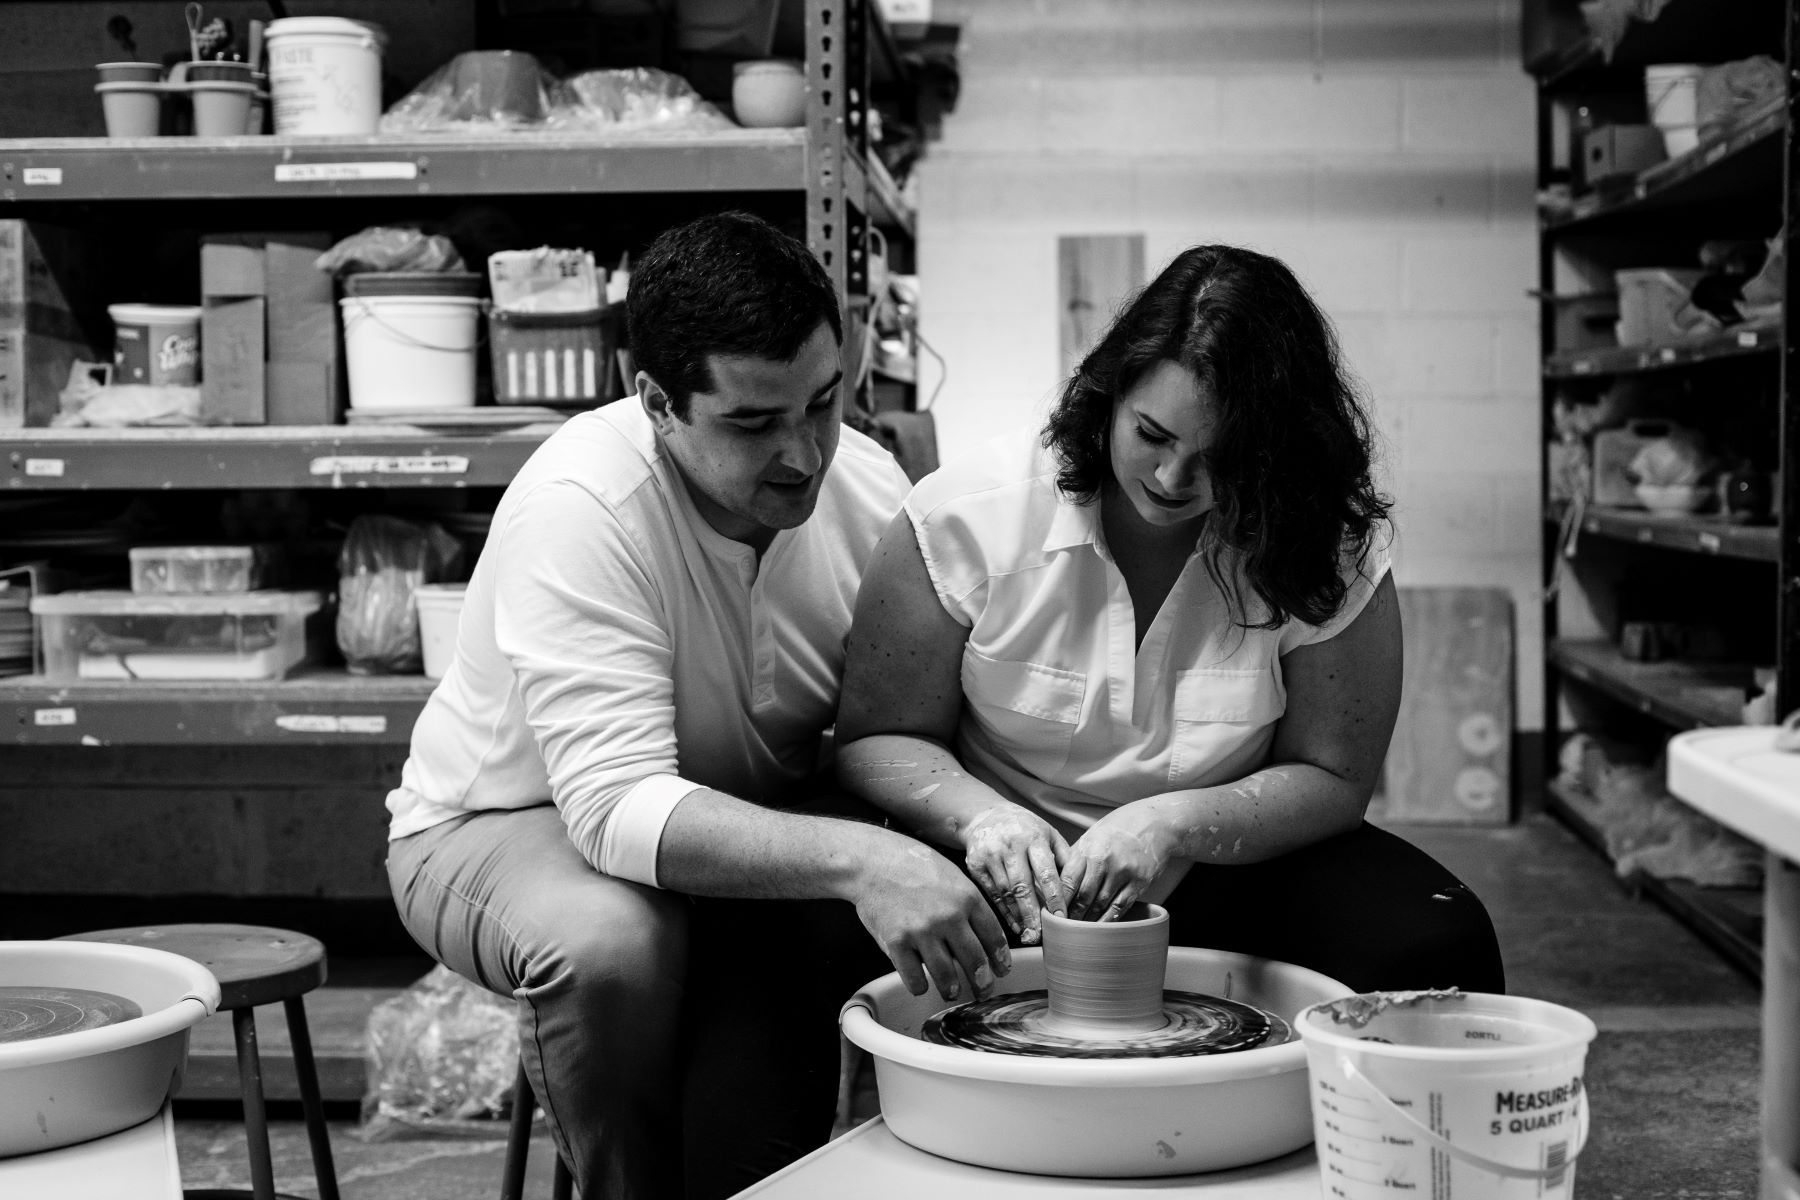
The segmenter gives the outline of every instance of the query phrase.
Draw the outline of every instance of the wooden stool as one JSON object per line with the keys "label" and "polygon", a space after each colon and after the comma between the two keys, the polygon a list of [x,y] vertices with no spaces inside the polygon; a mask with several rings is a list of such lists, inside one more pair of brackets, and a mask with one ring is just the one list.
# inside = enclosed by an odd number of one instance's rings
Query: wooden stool
{"label": "wooden stool", "polygon": [[219,1009],[232,1012],[252,1186],[252,1191],[203,1189],[186,1191],[187,1200],[223,1200],[248,1194],[259,1200],[276,1200],[260,1061],[252,1009],[280,1001],[285,1010],[320,1200],[339,1200],[334,1167],[302,996],[321,985],[326,977],[325,949],[318,940],[296,932],[268,927],[227,924],[171,924],[114,929],[69,935],[62,939],[123,944],[159,949],[187,957],[210,969],[222,989]]}
{"label": "wooden stool", "polygon": [[[534,1095],[521,1057],[517,1075],[503,1173],[501,1200],[523,1200],[523,1186],[528,1157],[533,1113],[536,1106]],[[572,1176],[558,1151],[553,1171],[552,1192],[554,1200],[571,1200],[573,1189]]]}

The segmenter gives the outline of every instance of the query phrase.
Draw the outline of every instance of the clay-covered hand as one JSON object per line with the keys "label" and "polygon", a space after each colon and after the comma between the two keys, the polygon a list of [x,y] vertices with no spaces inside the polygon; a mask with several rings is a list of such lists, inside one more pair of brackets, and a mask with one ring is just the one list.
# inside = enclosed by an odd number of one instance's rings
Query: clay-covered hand
{"label": "clay-covered hand", "polygon": [[1177,841],[1173,830],[1143,800],[1115,810],[1097,822],[1072,845],[1062,873],[1062,885],[1068,901],[1068,915],[1073,919],[1111,921],[1120,919],[1166,869],[1176,855]]}
{"label": "clay-covered hand", "polygon": [[967,823],[961,833],[967,871],[1025,945],[1041,942],[1041,909],[1063,916],[1066,907],[1059,874],[1070,850],[1067,841],[1049,822],[1020,806],[1007,803],[984,810]]}
{"label": "clay-covered hand", "polygon": [[927,989],[927,974],[945,1001],[959,1000],[966,990],[979,1000],[992,993],[995,978],[1011,971],[1011,960],[1003,929],[974,885],[947,859],[922,843],[913,842],[897,853],[884,855],[864,865],[854,903],[860,920],[892,962],[911,995],[922,995]]}

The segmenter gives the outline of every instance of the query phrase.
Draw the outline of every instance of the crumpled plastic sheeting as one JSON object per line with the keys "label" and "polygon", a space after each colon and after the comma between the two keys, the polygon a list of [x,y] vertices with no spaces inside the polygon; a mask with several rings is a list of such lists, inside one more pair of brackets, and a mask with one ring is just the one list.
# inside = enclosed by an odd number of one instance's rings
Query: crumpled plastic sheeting
{"label": "crumpled plastic sheeting", "polygon": [[1626,35],[1632,20],[1647,22],[1655,21],[1671,0],[1586,0],[1579,5],[1583,17],[1598,43],[1605,61],[1610,62],[1613,54]]}
{"label": "crumpled plastic sheeting", "polygon": [[515,1003],[492,993],[439,965],[399,995],[379,1004],[369,1015],[365,1050],[368,1084],[362,1105],[360,1138],[371,1143],[411,1135],[504,1137],[507,1128],[495,1120],[509,1113],[518,1064],[519,1040]]}
{"label": "crumpled plastic sheeting", "polygon": [[417,674],[422,668],[422,650],[414,593],[420,585],[440,581],[461,569],[463,545],[436,523],[419,523],[381,514],[360,514],[352,521],[339,555],[339,608],[336,625],[337,642],[351,672],[359,674]]}
{"label": "crumpled plastic sheeting", "polygon": [[1696,113],[1702,137],[1708,136],[1748,113],[1761,109],[1786,94],[1785,72],[1781,63],[1766,55],[1759,55],[1706,68],[1701,75],[1696,88]]}
{"label": "crumpled plastic sheeting", "polygon": [[456,59],[436,71],[383,115],[379,127],[382,133],[454,132],[475,135],[544,130],[615,134],[672,134],[735,131],[742,128],[702,97],[679,75],[646,67],[586,71],[561,81],[534,62],[519,67],[536,78],[523,89],[536,97],[524,99],[516,91],[504,106],[498,102],[483,108],[472,106],[469,93],[461,83]]}
{"label": "crumpled plastic sheeting", "polygon": [[314,261],[315,269],[338,278],[359,273],[386,272],[461,272],[467,270],[464,261],[452,241],[442,234],[429,234],[410,226],[372,226],[364,229],[337,242]]}

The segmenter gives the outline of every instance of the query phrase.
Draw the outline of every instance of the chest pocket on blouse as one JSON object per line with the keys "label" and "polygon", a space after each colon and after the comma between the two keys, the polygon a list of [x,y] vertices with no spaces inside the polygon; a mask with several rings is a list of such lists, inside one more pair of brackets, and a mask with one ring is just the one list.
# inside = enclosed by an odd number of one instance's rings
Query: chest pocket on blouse
{"label": "chest pocket on blouse", "polygon": [[1268,670],[1205,668],[1178,672],[1173,703],[1173,744],[1170,766],[1171,783],[1180,786],[1208,772],[1212,766],[1240,752],[1285,712],[1285,705]]}
{"label": "chest pocket on blouse", "polygon": [[965,648],[961,672],[965,700],[976,725],[989,737],[995,749],[1026,769],[1040,775],[1059,768],[1065,762],[1080,716],[1086,685],[1085,675],[1028,662],[996,659]]}

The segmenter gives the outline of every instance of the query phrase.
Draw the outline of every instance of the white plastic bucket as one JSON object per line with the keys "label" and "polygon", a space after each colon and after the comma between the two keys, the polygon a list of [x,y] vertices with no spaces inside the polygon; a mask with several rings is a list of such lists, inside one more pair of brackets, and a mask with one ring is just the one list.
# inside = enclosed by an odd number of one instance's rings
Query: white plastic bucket
{"label": "white plastic bucket", "polygon": [[1697,92],[1699,80],[1705,68],[1697,64],[1659,64],[1645,67],[1645,96],[1651,123],[1661,129],[1697,126],[1697,114]]}
{"label": "white plastic bucket", "polygon": [[428,678],[443,679],[454,655],[458,626],[466,591],[466,584],[431,584],[418,586],[413,593],[418,616],[424,673]]}
{"label": "white plastic bucket", "polygon": [[115,383],[126,384],[193,386],[200,380],[200,328],[202,312],[201,306],[120,303],[107,306],[115,327]]}
{"label": "white plastic bucket", "polygon": [[1310,1078],[1315,1139],[1326,1194],[1346,1200],[1389,1200],[1401,1192],[1426,1200],[1564,1200],[1573,1196],[1574,1163],[1586,1140],[1590,1116],[1582,1080],[1586,1050],[1597,1030],[1586,1015],[1546,1002],[1495,993],[1373,993],[1314,1005],[1302,1011],[1294,1023],[1304,1042]]}
{"label": "white plastic bucket", "polygon": [[281,18],[270,23],[266,33],[269,62],[269,83],[276,135],[364,135],[376,133],[381,112],[380,66],[382,34],[369,24],[336,17]]}
{"label": "white plastic bucket", "polygon": [[476,360],[479,299],[459,296],[349,296],[339,301],[344,328],[350,408],[369,411],[429,410],[473,407],[476,397]]}

